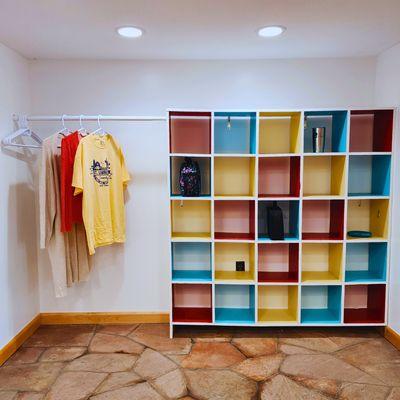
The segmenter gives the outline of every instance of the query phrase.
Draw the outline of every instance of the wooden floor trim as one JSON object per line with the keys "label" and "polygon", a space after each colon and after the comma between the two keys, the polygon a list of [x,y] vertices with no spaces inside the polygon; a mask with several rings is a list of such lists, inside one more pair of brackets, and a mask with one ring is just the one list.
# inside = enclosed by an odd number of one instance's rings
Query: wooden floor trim
{"label": "wooden floor trim", "polygon": [[400,334],[399,334],[395,331],[389,327],[385,327],[384,336],[386,339],[398,349],[400,350]]}
{"label": "wooden floor trim", "polygon": [[41,323],[41,318],[40,313],[30,321],[23,329],[2,348],[0,350],[0,366],[17,351],[20,346],[38,329]]}
{"label": "wooden floor trim", "polygon": [[120,312],[83,312],[75,313],[68,312],[64,313],[41,313],[41,325],[74,324],[122,324],[145,323],[169,323],[169,314],[167,313],[152,312],[142,313]]}

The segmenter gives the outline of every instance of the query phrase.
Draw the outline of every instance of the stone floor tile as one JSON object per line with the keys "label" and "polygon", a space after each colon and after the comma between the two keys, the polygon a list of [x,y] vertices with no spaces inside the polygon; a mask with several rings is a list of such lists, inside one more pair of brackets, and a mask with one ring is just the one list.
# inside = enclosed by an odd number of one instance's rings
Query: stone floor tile
{"label": "stone floor tile", "polygon": [[358,367],[368,365],[372,365],[392,361],[400,361],[400,353],[397,349],[384,339],[375,339],[355,345],[337,352],[337,356],[349,363]]}
{"label": "stone floor tile", "polygon": [[22,347],[7,361],[6,365],[15,365],[22,364],[33,363],[37,362],[41,354],[43,353],[44,349],[42,348],[26,348]]}
{"label": "stone floor tile", "polygon": [[96,389],[107,376],[107,373],[83,372],[63,372],[58,378],[46,396],[45,400],[83,400],[93,393]]}
{"label": "stone floor tile", "polygon": [[380,382],[389,386],[400,386],[400,361],[393,362],[383,363],[364,366],[360,368],[363,370],[373,377],[374,377],[380,380]]}
{"label": "stone floor tile", "polygon": [[383,386],[378,386],[363,384],[345,384],[340,394],[340,399],[343,400],[385,400],[390,391],[390,388]]}
{"label": "stone floor tile", "polygon": [[393,388],[388,397],[386,400],[400,400],[400,387],[395,387],[397,388]]}
{"label": "stone floor tile", "polygon": [[71,361],[83,355],[87,351],[87,347],[53,347],[45,350],[40,359],[41,362],[64,362]]}
{"label": "stone floor tile", "polygon": [[276,353],[277,349],[277,340],[272,338],[236,338],[232,340],[232,344],[236,346],[240,351],[248,357],[253,357],[265,355],[270,355]]}
{"label": "stone floor tile", "polygon": [[291,376],[292,380],[310,389],[319,391],[327,395],[332,397],[336,397],[339,392],[341,385],[338,381],[322,378],[318,379],[314,379],[295,376]]}
{"label": "stone floor tile", "polygon": [[281,354],[277,354],[269,356],[264,356],[253,358],[249,358],[234,367],[231,369],[243,375],[256,381],[261,381],[265,380],[269,378],[277,373],[282,362],[285,357]]}
{"label": "stone floor tile", "polygon": [[142,353],[144,349],[144,346],[126,337],[119,336],[99,333],[94,336],[90,344],[89,348],[89,352],[94,353],[117,353],[136,354],[138,355]]}
{"label": "stone floor tile", "polygon": [[341,347],[329,338],[323,337],[297,337],[293,338],[280,338],[278,342],[301,347],[320,352],[331,353],[339,350]]}
{"label": "stone floor tile", "polygon": [[128,336],[135,341],[143,345],[165,354],[188,354],[190,351],[192,343],[189,338],[177,338],[171,339],[168,337],[164,337],[160,335],[155,335],[144,333],[138,332],[136,330]]}
{"label": "stone floor tile", "polygon": [[119,372],[110,374],[106,379],[100,386],[96,391],[96,393],[101,393],[112,390],[118,389],[122,387],[131,386],[144,380],[134,372],[128,371],[130,372]]}
{"label": "stone floor tile", "polygon": [[138,360],[135,366],[134,370],[137,374],[146,379],[154,379],[169,372],[178,368],[176,364],[163,355],[151,349],[146,349],[142,354]]}
{"label": "stone floor tile", "polygon": [[15,400],[43,400],[45,396],[45,394],[43,393],[25,392],[20,392],[15,398]]}
{"label": "stone floor tile", "polygon": [[181,366],[183,361],[187,356],[185,355],[167,355],[168,358],[174,362],[179,366]]}
{"label": "stone floor tile", "polygon": [[212,342],[208,343],[204,342],[199,342],[194,344],[191,352],[182,362],[182,367],[185,368],[195,369],[200,368],[225,368],[243,361],[246,357],[242,353],[229,343],[224,343]]}
{"label": "stone floor tile", "polygon": [[93,396],[89,399],[94,400],[163,400],[162,396],[157,393],[148,383],[141,383],[134,386],[117,389]]}
{"label": "stone floor tile", "polygon": [[187,391],[186,382],[182,372],[178,368],[154,380],[153,384],[160,393],[167,398],[171,400],[180,398],[186,395]]}
{"label": "stone floor tile", "polygon": [[5,392],[0,392],[0,400],[14,400],[17,394],[17,392],[13,391],[3,391]]}
{"label": "stone floor tile", "polygon": [[120,325],[102,325],[97,328],[97,333],[109,334],[113,334],[122,336],[126,336],[134,330],[140,325],[138,324],[134,324],[128,325],[122,324]]}
{"label": "stone floor tile", "polygon": [[302,347],[295,346],[286,344],[280,344],[278,348],[283,353],[287,355],[304,354],[302,355],[311,354],[318,354],[318,352],[313,350]]}
{"label": "stone floor tile", "polygon": [[232,371],[224,370],[185,370],[184,373],[186,377],[189,391],[191,395],[200,400],[253,400],[257,392],[257,383]]}
{"label": "stone floor tile", "polygon": [[42,326],[24,343],[24,347],[46,347],[69,346],[88,346],[90,340],[93,335],[94,329],[94,325],[67,325],[65,326]]}
{"label": "stone floor tile", "polygon": [[36,391],[38,392],[47,389],[55,380],[64,365],[57,363],[37,363],[35,364],[27,364],[16,366],[5,366],[0,369],[0,391]]}
{"label": "stone floor tile", "polygon": [[318,379],[322,378],[346,382],[377,384],[381,384],[382,382],[353,366],[329,354],[318,354],[314,355],[291,355],[286,357],[281,366],[281,372],[288,375],[305,377],[314,379]]}
{"label": "stone floor tile", "polygon": [[169,324],[162,324],[157,323],[153,324],[141,324],[136,330],[135,328],[135,333],[146,335],[158,336],[159,337],[169,338],[170,331]]}
{"label": "stone floor tile", "polygon": [[66,368],[67,371],[78,371],[101,372],[106,372],[110,373],[117,372],[121,372],[129,370],[133,367],[137,359],[137,356],[125,354],[88,354],[72,361]]}
{"label": "stone floor tile", "polygon": [[296,383],[287,377],[281,375],[277,375],[270,380],[264,383],[261,389],[261,400],[287,400],[291,399],[296,400],[324,400],[329,398],[317,392],[315,392]]}

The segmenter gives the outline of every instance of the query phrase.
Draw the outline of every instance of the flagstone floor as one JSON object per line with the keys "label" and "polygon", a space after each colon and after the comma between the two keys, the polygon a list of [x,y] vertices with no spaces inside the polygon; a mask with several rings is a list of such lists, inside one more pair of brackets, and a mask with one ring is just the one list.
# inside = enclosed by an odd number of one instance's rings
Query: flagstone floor
{"label": "flagstone floor", "polygon": [[168,339],[168,324],[144,324],[140,325],[104,326],[85,325],[77,326],[43,326],[29,339],[19,351],[0,368],[0,400],[159,400],[163,399],[206,400],[276,400],[304,399],[393,400],[400,399],[400,353],[373,329],[275,329],[187,328],[179,329],[174,340]]}

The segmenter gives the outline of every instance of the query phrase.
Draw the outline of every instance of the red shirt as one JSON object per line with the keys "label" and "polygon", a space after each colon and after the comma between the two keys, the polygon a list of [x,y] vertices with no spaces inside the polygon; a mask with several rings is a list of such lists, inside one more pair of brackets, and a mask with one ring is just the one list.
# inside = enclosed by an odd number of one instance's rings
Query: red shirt
{"label": "red shirt", "polygon": [[80,140],[79,132],[75,132],[62,139],[61,144],[61,180],[60,184],[61,188],[61,232],[67,232],[72,230],[73,224],[79,223],[79,224],[83,222],[82,215],[82,193],[74,197],[74,189],[72,186],[72,182],[74,163],[76,151]]}

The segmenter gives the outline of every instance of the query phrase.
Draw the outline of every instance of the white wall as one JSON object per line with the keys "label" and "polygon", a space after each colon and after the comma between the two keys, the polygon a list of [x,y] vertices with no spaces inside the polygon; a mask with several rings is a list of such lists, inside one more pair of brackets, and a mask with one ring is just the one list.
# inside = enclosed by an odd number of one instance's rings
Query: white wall
{"label": "white wall", "polygon": [[[34,165],[23,156],[21,160],[16,159],[13,155],[4,150],[0,154],[0,222],[0,349],[39,312],[38,280],[37,275],[37,257],[35,219],[35,200],[33,178],[33,171]],[[12,113],[29,113],[30,109],[29,74],[29,66],[26,60],[8,48],[0,44],[0,133],[2,137],[15,129],[12,119]]]}
{"label": "white wall", "polygon": [[[400,243],[400,207],[398,199],[400,199],[400,181],[397,175],[393,180],[393,196],[395,200],[393,204],[392,213],[392,236],[391,259],[391,269],[389,297],[389,326],[400,334],[400,251],[399,253]],[[376,104],[380,106],[395,106],[400,107],[400,43],[380,55],[377,61],[376,86]],[[394,171],[400,171],[400,130],[399,125],[400,121],[397,121],[397,129],[394,147]]]}
{"label": "white wall", "polygon": [[[155,115],[164,114],[167,108],[278,108],[364,106],[372,105],[374,97],[375,62],[373,58],[355,59],[329,59],[246,61],[176,61],[131,62],[91,61],[34,61],[31,66],[32,100],[34,113],[54,114],[73,113]],[[130,199],[127,205],[127,243],[123,246],[99,249],[96,259],[96,268],[89,282],[73,289],[67,298],[55,299],[51,284],[48,265],[43,254],[39,264],[40,276],[40,303],[42,312],[61,311],[168,311],[168,208],[166,179],[167,163],[167,142],[166,127],[162,122],[151,123],[109,123],[108,126],[122,144],[133,179],[130,189]],[[54,131],[58,125],[42,124],[39,129],[46,135]]]}

